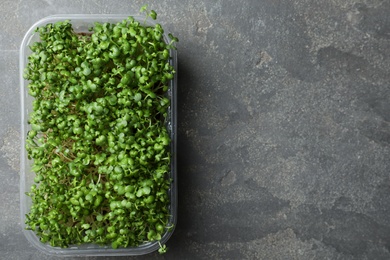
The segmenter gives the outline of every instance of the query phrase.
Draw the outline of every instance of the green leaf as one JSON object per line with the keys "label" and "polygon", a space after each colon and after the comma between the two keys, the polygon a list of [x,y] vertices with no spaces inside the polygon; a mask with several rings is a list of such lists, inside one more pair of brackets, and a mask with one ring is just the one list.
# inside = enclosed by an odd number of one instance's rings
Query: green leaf
{"label": "green leaf", "polygon": [[148,7],[148,5],[146,4],[141,7],[139,12],[142,13],[146,11]]}
{"label": "green leaf", "polygon": [[101,222],[103,220],[103,216],[101,215],[97,215],[96,218],[97,221]]}
{"label": "green leaf", "polygon": [[153,10],[151,10],[149,14],[150,17],[154,20],[158,19],[157,18],[157,13]]}

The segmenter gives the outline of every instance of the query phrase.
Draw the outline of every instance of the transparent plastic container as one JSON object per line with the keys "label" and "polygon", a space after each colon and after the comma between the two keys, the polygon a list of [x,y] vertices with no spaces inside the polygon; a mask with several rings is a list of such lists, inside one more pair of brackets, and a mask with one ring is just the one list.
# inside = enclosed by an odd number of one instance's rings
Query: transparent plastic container
{"label": "transparent plastic container", "polygon": [[[37,235],[32,231],[25,229],[25,220],[32,203],[30,198],[25,193],[29,191],[34,181],[35,174],[31,170],[31,161],[27,159],[27,154],[25,148],[26,135],[30,129],[27,123],[29,113],[32,111],[32,104],[33,98],[29,96],[27,87],[28,83],[23,77],[23,72],[28,62],[28,57],[31,53],[29,45],[39,40],[39,35],[33,31],[38,27],[59,21],[70,20],[76,33],[88,33],[90,27],[93,27],[95,22],[105,23],[103,22],[115,23],[119,22],[131,16],[138,21],[153,26],[156,22],[149,19],[145,20],[145,16],[136,15],[94,14],[88,15],[75,14],[67,15],[57,15],[45,17],[37,22],[28,30],[23,39],[20,49],[20,59],[19,63],[20,69],[21,116],[21,156],[20,189],[20,198],[21,220],[23,231],[28,241],[41,251],[48,254],[62,256],[119,256],[142,255],[150,253],[160,249],[160,244],[165,244],[172,234],[177,221],[177,192],[176,153],[177,103],[176,99],[177,87],[177,73],[174,76],[169,85],[168,96],[171,102],[169,110],[169,121],[167,124],[171,139],[171,166],[170,177],[172,180],[170,191],[170,217],[168,225],[174,227],[165,232],[160,241],[148,242],[137,247],[133,247],[113,249],[110,245],[103,246],[92,244],[73,245],[67,248],[53,247],[46,243],[42,243]],[[177,54],[175,50],[170,50],[170,62],[173,67],[177,71]],[[164,39],[167,43],[169,40],[168,36],[164,33]]]}

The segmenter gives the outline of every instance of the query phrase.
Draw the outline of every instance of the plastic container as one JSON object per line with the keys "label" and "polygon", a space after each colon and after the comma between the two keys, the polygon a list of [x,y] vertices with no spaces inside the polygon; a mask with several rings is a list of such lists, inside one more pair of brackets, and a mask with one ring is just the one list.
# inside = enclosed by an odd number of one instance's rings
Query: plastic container
{"label": "plastic container", "polygon": [[[36,248],[45,253],[53,255],[64,256],[114,256],[141,255],[150,253],[159,249],[161,245],[156,241],[143,244],[137,247],[133,247],[113,249],[109,246],[101,246],[94,244],[87,244],[71,246],[68,248],[53,247],[48,244],[42,243],[34,232],[25,229],[25,215],[28,213],[32,203],[30,197],[24,194],[30,190],[35,174],[30,171],[31,161],[28,160],[25,149],[25,139],[30,126],[27,123],[29,112],[32,111],[32,104],[33,98],[28,95],[27,87],[28,83],[23,77],[23,72],[28,60],[27,59],[31,52],[29,45],[39,40],[39,35],[33,32],[36,28],[50,23],[54,23],[58,21],[70,20],[76,33],[87,33],[89,28],[93,26],[95,22],[105,23],[103,22],[116,23],[130,16],[139,21],[146,22],[146,25],[155,25],[154,21],[148,19],[145,21],[145,16],[135,15],[116,15],[112,14],[86,15],[56,15],[46,17],[37,22],[28,30],[23,39],[20,49],[20,82],[21,104],[21,161],[20,184],[20,197],[21,221],[25,236]],[[168,91],[168,96],[171,101],[171,105],[169,109],[169,121],[167,125],[171,138],[171,169],[170,176],[173,180],[171,185],[170,194],[170,213],[169,225],[176,227],[177,213],[176,149],[177,105],[176,96],[177,72],[170,83],[170,87]],[[170,50],[170,61],[176,72],[177,70],[177,55],[175,50]],[[161,244],[165,244],[173,233],[173,229],[165,232],[160,241]],[[164,34],[164,40],[168,42],[168,37]]]}

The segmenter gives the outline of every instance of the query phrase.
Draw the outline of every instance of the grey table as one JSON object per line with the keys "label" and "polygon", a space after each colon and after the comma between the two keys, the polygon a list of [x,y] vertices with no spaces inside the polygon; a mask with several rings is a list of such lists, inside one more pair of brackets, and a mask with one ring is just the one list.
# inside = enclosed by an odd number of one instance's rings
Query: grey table
{"label": "grey table", "polygon": [[[159,13],[159,22],[180,39],[178,46],[179,66],[179,123],[178,127],[179,221],[175,232],[168,244],[169,250],[166,255],[151,254],[140,259],[390,259],[390,34],[390,2],[381,0],[336,0],[328,1],[313,0],[183,1],[151,1],[150,7]],[[0,6],[0,123],[0,213],[0,259],[57,259],[42,254],[28,244],[22,233],[19,212],[19,169],[20,111],[18,69],[18,49],[24,34],[34,22],[48,15],[63,13],[135,13],[145,1],[21,0],[17,1],[1,1]],[[91,257],[87,259],[110,259]]]}

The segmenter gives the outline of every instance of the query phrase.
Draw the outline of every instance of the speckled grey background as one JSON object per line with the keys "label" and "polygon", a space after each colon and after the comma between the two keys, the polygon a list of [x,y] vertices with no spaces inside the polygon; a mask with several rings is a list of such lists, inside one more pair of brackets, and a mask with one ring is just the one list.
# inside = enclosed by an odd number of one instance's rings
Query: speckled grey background
{"label": "speckled grey background", "polygon": [[[207,1],[150,1],[150,6],[159,13],[159,22],[180,39],[178,46],[179,68],[178,158],[179,162],[179,221],[175,232],[168,244],[169,250],[165,256],[154,254],[136,259],[390,259],[390,14],[390,2],[386,0],[295,0]],[[34,22],[48,15],[62,13],[135,13],[146,1],[20,0],[2,0],[0,4],[0,164],[0,259],[57,259],[38,253],[24,238],[19,217],[19,137],[20,111],[18,69],[18,49],[24,34]],[[112,259],[92,257],[88,259]]]}

